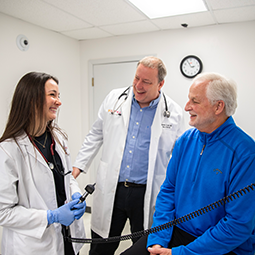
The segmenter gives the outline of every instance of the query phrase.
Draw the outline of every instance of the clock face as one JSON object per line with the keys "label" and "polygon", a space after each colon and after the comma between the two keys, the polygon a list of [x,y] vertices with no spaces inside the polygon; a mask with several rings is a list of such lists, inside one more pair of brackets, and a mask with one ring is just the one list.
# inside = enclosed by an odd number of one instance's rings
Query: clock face
{"label": "clock face", "polygon": [[198,57],[191,55],[186,57],[181,61],[180,68],[180,69],[183,75],[188,78],[192,78],[196,76],[197,74],[201,73],[202,69],[202,62]]}

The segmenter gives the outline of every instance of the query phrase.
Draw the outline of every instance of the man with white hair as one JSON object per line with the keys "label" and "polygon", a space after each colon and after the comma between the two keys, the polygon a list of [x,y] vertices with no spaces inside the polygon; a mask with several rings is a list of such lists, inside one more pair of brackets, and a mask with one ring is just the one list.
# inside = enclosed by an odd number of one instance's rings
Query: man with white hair
{"label": "man with white hair", "polygon": [[[209,205],[249,185],[255,181],[255,141],[236,125],[232,117],[237,106],[236,99],[237,97],[235,83],[218,74],[212,73],[203,73],[194,79],[189,91],[188,101],[184,109],[190,114],[190,125],[194,127],[185,132],[176,142],[172,157],[168,165],[166,177],[156,201],[156,208],[153,220],[153,227],[172,221]],[[220,206],[214,206],[212,210],[202,210],[188,221],[184,221],[176,226],[149,235],[146,247],[146,237],[142,238],[135,244],[122,255],[136,254],[165,255],[193,255],[198,254],[209,255],[224,254],[253,255],[255,250],[255,192],[251,188],[234,199]]]}

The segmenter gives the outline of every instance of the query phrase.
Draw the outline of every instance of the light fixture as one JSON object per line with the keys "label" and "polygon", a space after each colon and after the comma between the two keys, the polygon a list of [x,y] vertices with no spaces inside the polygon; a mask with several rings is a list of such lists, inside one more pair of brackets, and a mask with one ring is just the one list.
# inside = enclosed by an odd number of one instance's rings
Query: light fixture
{"label": "light fixture", "polygon": [[151,19],[165,17],[185,14],[199,12],[207,11],[207,9],[205,5],[203,0],[145,0],[127,0],[130,2],[141,11],[148,17]]}

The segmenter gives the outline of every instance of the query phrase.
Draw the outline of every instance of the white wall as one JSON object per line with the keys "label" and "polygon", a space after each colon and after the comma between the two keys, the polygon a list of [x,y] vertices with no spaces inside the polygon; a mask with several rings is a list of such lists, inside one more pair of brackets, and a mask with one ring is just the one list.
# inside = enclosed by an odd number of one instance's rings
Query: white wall
{"label": "white wall", "polygon": [[[255,64],[255,21],[242,23],[231,24],[174,30],[163,31],[129,36],[125,36],[86,41],[81,42],[82,62],[81,66],[82,74],[82,92],[84,100],[83,107],[83,135],[87,134],[89,121],[87,113],[89,109],[89,96],[91,89],[89,84],[88,61],[96,59],[127,57],[144,54],[146,55],[155,54],[165,62],[168,72],[163,90],[183,107],[186,103],[189,86],[191,81],[183,76],[180,72],[179,66],[183,57],[190,54],[199,56],[203,62],[204,67],[203,71],[210,72],[217,72],[235,80],[238,88],[238,107],[234,117],[238,125],[255,139],[255,118],[253,110],[255,109],[255,102],[254,98],[255,92],[254,76]],[[120,81],[120,87],[124,87],[127,82],[132,82],[133,77],[130,77],[130,81],[124,82]],[[188,121],[188,114],[186,113],[186,121]]]}
{"label": "white wall", "polygon": [[[0,134],[4,130],[14,89],[20,78],[26,73],[32,71],[36,71],[49,73],[55,76],[59,79],[59,87],[62,104],[59,115],[58,124],[68,134],[70,149],[73,155],[77,154],[80,147],[82,138],[81,133],[81,84],[80,47],[78,41],[22,21],[0,13],[0,91]],[[28,39],[30,46],[27,51],[20,51],[16,45],[16,37],[20,34],[24,34]]]}
{"label": "white wall", "polygon": [[[2,136],[5,126],[14,89],[20,78],[26,73],[32,71],[37,71],[49,73],[57,77],[60,82],[59,86],[62,104],[58,122],[61,128],[68,133],[70,149],[74,159],[81,145],[82,138],[81,133],[81,84],[80,47],[78,41],[33,25],[0,13],[0,104],[0,132]],[[16,37],[20,34],[24,34],[29,39],[30,46],[27,52],[20,51],[16,45]],[[0,226],[0,241],[2,228]]]}
{"label": "white wall", "polygon": [[[237,23],[186,29],[170,30],[126,36],[112,37],[100,39],[84,41],[80,42],[81,46],[81,80],[82,86],[81,90],[82,96],[82,136],[84,137],[88,132],[92,124],[88,113],[92,111],[93,88],[91,86],[91,80],[92,74],[90,62],[98,62],[112,59],[114,60],[123,58],[125,59],[140,55],[154,55],[160,58],[165,62],[168,72],[164,88],[164,92],[174,99],[183,109],[187,101],[188,92],[191,80],[184,77],[181,73],[179,68],[181,60],[188,55],[197,55],[202,60],[204,68],[203,72],[217,72],[236,81],[238,90],[238,107],[234,117],[236,124],[255,139],[255,118],[253,110],[255,109],[255,83],[253,74],[255,69],[255,21],[251,22]],[[80,175],[78,181],[84,186],[93,180],[90,170],[86,176]],[[120,88],[133,81],[133,77],[130,77],[130,81],[120,81]],[[187,124],[189,120],[189,115],[185,112],[185,118]],[[95,167],[92,165],[91,170]],[[90,197],[88,201],[90,205]]]}
{"label": "white wall", "polygon": [[[59,124],[67,133],[69,137],[69,143],[73,161],[76,156],[81,144],[91,125],[89,116],[91,95],[89,61],[99,59],[122,58],[128,58],[139,55],[156,55],[164,61],[168,70],[164,91],[183,107],[186,102],[190,81],[182,76],[179,70],[179,65],[183,57],[190,54],[198,55],[204,63],[204,71],[211,71],[218,72],[236,81],[238,85],[238,108],[234,117],[238,125],[255,139],[255,119],[253,111],[255,107],[255,87],[253,75],[255,68],[255,21],[236,24],[230,24],[197,28],[166,31],[94,40],[80,42],[0,13],[0,106],[0,131],[2,135],[7,118],[13,91],[19,79],[26,73],[32,71],[40,71],[49,73],[59,78],[62,104],[59,119]],[[29,50],[25,52],[20,51],[16,45],[16,38],[21,33],[28,37],[30,45]],[[89,182],[89,174],[81,176],[77,179],[82,189]],[[119,86],[125,86],[126,81],[123,85],[121,80]],[[132,82],[132,77],[127,82]]]}

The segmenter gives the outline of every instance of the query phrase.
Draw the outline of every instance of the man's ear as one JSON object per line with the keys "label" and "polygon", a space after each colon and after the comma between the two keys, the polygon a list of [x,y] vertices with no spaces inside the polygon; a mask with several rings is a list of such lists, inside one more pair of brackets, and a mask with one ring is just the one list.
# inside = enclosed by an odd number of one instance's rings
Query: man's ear
{"label": "man's ear", "polygon": [[160,82],[158,86],[158,91],[160,91],[164,84],[165,80],[164,80]]}
{"label": "man's ear", "polygon": [[218,102],[217,100],[215,107],[216,105],[215,114],[217,115],[221,114],[224,110],[225,109],[225,105],[224,101],[220,100]]}

